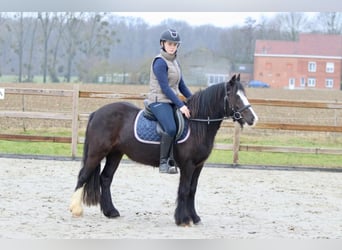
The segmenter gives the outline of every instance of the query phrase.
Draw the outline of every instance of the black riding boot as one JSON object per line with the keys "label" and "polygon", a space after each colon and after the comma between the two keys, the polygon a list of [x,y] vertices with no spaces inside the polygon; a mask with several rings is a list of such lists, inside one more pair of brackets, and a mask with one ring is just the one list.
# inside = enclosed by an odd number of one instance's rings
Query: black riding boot
{"label": "black riding boot", "polygon": [[170,154],[172,157],[173,153],[174,152],[170,152],[173,150],[173,137],[171,137],[166,133],[162,132],[161,134],[160,151],[160,159],[159,172],[162,173],[176,174],[177,172],[177,168],[175,165],[174,160],[170,158]]}

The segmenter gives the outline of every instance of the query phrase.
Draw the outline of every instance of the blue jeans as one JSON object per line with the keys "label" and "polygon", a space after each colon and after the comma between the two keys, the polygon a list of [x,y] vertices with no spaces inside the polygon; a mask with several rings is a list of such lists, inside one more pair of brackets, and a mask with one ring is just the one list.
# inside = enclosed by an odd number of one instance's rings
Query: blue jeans
{"label": "blue jeans", "polygon": [[175,121],[173,108],[172,104],[168,103],[154,102],[156,103],[151,103],[149,106],[152,112],[160,124],[162,128],[169,136],[174,137],[176,136],[177,130],[176,123]]}

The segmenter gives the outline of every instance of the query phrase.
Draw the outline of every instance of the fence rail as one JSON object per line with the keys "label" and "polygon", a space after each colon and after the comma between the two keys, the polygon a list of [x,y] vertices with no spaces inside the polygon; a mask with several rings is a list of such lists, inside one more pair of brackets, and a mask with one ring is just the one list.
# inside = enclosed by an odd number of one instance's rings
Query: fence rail
{"label": "fence rail", "polygon": [[[20,88],[5,88],[5,95],[28,95],[47,96],[70,97],[71,112],[67,113],[65,112],[61,113],[43,112],[13,111],[0,111],[0,117],[20,118],[41,119],[72,120],[71,137],[46,136],[32,135],[0,134],[0,140],[27,141],[54,142],[71,143],[71,155],[74,159],[77,154],[77,143],[83,143],[84,138],[78,136],[79,122],[87,120],[89,115],[84,113],[79,113],[79,100],[82,98],[96,98],[107,99],[130,100],[143,100],[147,94],[114,93],[107,91],[79,91],[79,85],[75,84],[72,90],[46,89]],[[234,141],[233,145],[221,144],[215,144],[215,149],[229,150],[233,150],[234,154],[233,158],[233,162],[237,164],[239,151],[277,152],[294,152],[303,153],[326,154],[342,154],[342,149],[305,148],[297,147],[271,146],[240,145],[240,135],[239,126],[235,126]],[[342,109],[342,102],[293,101],[269,99],[250,99],[251,104],[256,105],[278,107],[292,107],[324,109]],[[265,123],[259,122],[255,128],[258,129],[284,130],[325,132],[342,132],[342,126],[331,126],[303,124]],[[233,123],[223,122],[223,126],[228,127],[234,127]]]}

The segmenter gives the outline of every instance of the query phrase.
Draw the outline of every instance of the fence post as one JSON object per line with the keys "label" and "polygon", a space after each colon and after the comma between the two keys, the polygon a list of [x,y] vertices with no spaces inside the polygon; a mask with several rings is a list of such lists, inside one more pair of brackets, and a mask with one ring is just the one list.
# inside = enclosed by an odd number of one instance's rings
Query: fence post
{"label": "fence post", "polygon": [[73,160],[75,158],[77,154],[78,134],[78,128],[79,124],[78,123],[79,103],[79,84],[74,84],[73,87],[73,91],[72,110],[72,131],[71,150]]}
{"label": "fence post", "polygon": [[239,158],[238,156],[240,144],[240,140],[241,128],[240,124],[238,122],[234,122],[234,130],[233,147],[233,164],[238,164]]}

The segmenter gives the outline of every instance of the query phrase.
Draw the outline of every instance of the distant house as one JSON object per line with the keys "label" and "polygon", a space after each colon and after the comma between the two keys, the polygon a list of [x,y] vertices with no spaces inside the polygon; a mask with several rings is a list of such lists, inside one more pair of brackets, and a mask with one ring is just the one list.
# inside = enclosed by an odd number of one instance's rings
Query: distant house
{"label": "distant house", "polygon": [[238,74],[240,74],[240,81],[245,85],[247,85],[253,78],[253,64],[234,64],[232,67],[231,71],[231,75]]}
{"label": "distant house", "polygon": [[184,78],[187,84],[192,85],[210,85],[214,84],[228,80],[231,66],[230,60],[226,58],[221,55],[216,55],[213,51],[206,48],[200,48],[181,55],[179,59],[181,65]]}
{"label": "distant house", "polygon": [[256,40],[254,59],[254,79],[269,83],[271,87],[278,88],[288,88],[292,89],[297,88],[335,89],[340,89],[342,78],[342,35],[305,34],[301,34],[298,41]]}

